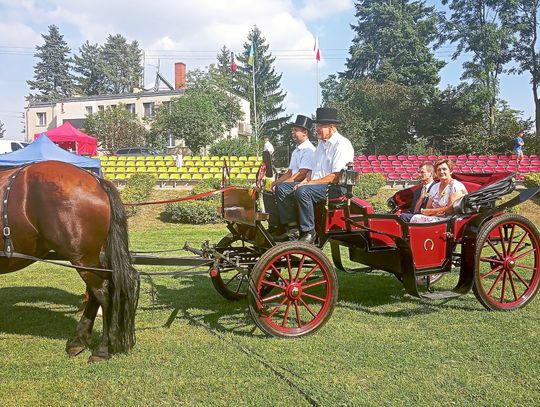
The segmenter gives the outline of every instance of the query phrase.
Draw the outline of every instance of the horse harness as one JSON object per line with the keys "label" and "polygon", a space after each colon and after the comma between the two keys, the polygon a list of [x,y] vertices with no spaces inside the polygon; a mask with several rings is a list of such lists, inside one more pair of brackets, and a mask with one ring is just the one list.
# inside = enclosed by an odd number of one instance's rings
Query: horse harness
{"label": "horse harness", "polygon": [[44,262],[60,266],[96,272],[104,272],[109,273],[113,271],[109,269],[82,266],[77,266],[63,263],[56,261],[40,258],[16,252],[14,248],[11,236],[11,231],[9,223],[8,210],[8,205],[10,193],[13,185],[16,179],[22,170],[31,165],[32,163],[21,165],[12,175],[9,176],[2,200],[2,220],[3,224],[2,231],[4,242],[4,250],[0,252],[0,257],[25,259],[27,260]]}

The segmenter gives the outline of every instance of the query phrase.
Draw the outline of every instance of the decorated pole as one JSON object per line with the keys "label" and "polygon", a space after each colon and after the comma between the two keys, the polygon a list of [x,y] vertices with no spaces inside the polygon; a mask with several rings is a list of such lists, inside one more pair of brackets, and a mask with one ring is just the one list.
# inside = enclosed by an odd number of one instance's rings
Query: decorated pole
{"label": "decorated pole", "polygon": [[254,44],[252,43],[249,53],[248,59],[248,63],[252,68],[252,77],[253,97],[253,101],[254,123],[253,133],[255,138],[257,158],[259,158],[259,151],[258,134],[257,130],[258,126],[257,120],[256,99],[255,75],[254,54]]}
{"label": "decorated pole", "polygon": [[320,52],[318,36],[316,36],[315,39],[314,49],[316,62],[316,93],[317,107],[319,107],[320,103],[319,96],[320,92],[319,91],[319,63],[321,58],[321,54]]}

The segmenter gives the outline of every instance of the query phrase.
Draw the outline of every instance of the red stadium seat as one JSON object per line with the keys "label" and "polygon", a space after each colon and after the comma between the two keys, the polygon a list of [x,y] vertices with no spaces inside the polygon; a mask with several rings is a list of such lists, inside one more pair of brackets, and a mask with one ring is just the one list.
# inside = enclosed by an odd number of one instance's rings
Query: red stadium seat
{"label": "red stadium seat", "polygon": [[385,161],[387,160],[387,156],[385,155],[378,155],[377,159],[380,161]]}
{"label": "red stadium seat", "polygon": [[373,171],[371,167],[362,167],[361,169],[362,173],[372,173]]}
{"label": "red stadium seat", "polygon": [[426,161],[428,159],[426,155],[419,155],[418,154],[417,159],[421,161]]}
{"label": "red stadium seat", "polygon": [[400,179],[403,180],[410,180],[411,178],[410,174],[406,173],[402,173],[401,175],[400,173]]}
{"label": "red stadium seat", "polygon": [[367,157],[368,161],[377,161],[377,156],[373,155],[370,155]]}
{"label": "red stadium seat", "polygon": [[395,155],[389,155],[388,158],[388,160],[392,161],[396,161],[397,160],[397,156]]}
{"label": "red stadium seat", "polygon": [[402,155],[398,155],[397,158],[398,160],[403,161],[407,159],[407,156]]}
{"label": "red stadium seat", "polygon": [[412,161],[417,159],[417,156],[415,155],[408,155],[407,158],[407,160]]}
{"label": "red stadium seat", "polygon": [[430,161],[437,161],[438,157],[437,159],[437,156],[433,155],[430,155],[426,158]]}

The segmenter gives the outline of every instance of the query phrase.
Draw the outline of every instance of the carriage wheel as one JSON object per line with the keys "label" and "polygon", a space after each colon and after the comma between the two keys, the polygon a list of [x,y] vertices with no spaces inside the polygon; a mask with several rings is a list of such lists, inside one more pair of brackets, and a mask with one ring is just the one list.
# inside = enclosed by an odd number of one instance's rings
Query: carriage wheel
{"label": "carriage wheel", "polygon": [[[270,248],[257,262],[250,276],[249,297],[249,306],[250,312],[257,326],[265,333],[277,337],[297,337],[313,333],[324,325],[331,316],[337,300],[338,285],[336,274],[329,260],[320,249],[312,245],[296,241],[281,244]],[[271,272],[278,277],[277,281],[270,281],[267,277]]]}
{"label": "carriage wheel", "polygon": [[540,279],[540,244],[538,231],[534,224],[522,216],[514,214],[504,214],[491,220],[483,226],[478,236],[475,261],[475,269],[473,290],[476,297],[486,309],[506,311],[513,310],[524,306],[533,299],[538,290]]}
{"label": "carriage wheel", "polygon": [[[247,296],[248,279],[247,275],[231,268],[226,268],[220,272],[216,273],[210,273],[212,282],[216,290],[225,298],[229,300],[241,300]],[[242,248],[246,247],[246,242],[242,239],[229,234],[221,239],[216,245],[216,249],[226,249],[230,248],[233,252],[235,248]]]}

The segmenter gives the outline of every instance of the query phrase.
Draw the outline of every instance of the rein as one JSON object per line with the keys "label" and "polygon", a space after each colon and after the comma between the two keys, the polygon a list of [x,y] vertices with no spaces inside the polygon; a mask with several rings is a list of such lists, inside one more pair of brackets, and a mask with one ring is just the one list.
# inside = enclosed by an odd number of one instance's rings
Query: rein
{"label": "rein", "polygon": [[235,188],[234,186],[225,186],[225,187],[215,190],[185,197],[177,198],[169,200],[156,201],[152,201],[136,203],[124,203],[124,206],[138,206],[158,204],[164,204],[178,202],[198,199],[218,194],[225,191]]}

